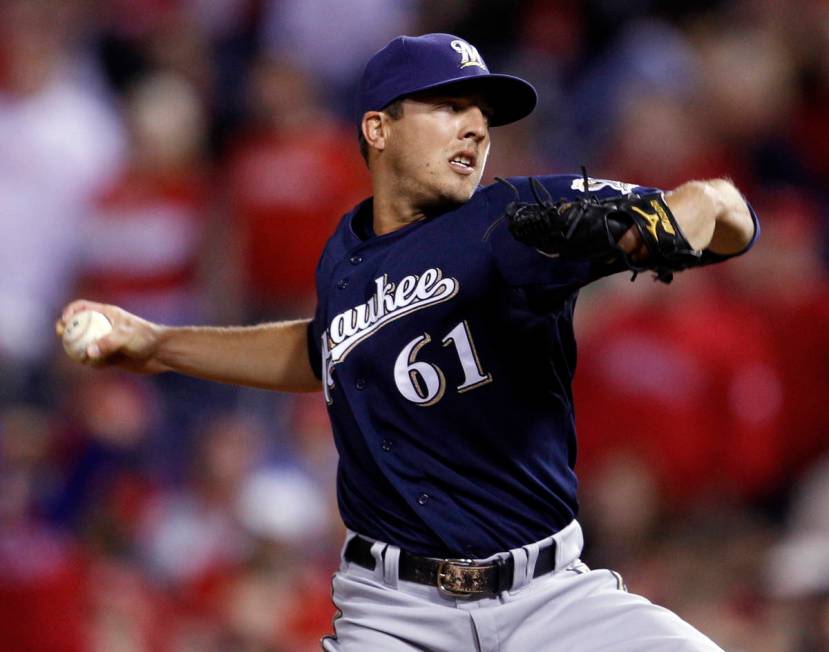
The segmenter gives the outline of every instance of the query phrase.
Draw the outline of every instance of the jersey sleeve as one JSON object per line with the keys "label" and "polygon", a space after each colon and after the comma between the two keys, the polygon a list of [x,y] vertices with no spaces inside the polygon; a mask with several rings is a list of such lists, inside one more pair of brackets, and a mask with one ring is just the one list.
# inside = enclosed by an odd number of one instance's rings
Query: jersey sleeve
{"label": "jersey sleeve", "polygon": [[[597,279],[627,269],[620,263],[602,263],[583,261],[564,261],[557,257],[546,254],[515,239],[508,230],[507,220],[504,216],[507,205],[516,198],[513,192],[504,184],[489,186],[490,214],[492,221],[484,237],[488,244],[496,266],[507,283],[516,287],[536,285],[574,291]],[[584,181],[582,177],[574,175],[551,175],[535,177],[548,190],[554,202],[559,199],[572,200],[583,195]],[[658,193],[658,189],[610,180],[589,179],[588,187],[590,192],[601,199],[635,192],[643,194]],[[535,201],[527,176],[508,179],[519,191],[519,201]]]}
{"label": "jersey sleeve", "polygon": [[313,372],[317,379],[322,379],[321,339],[322,337],[321,321],[319,317],[319,307],[314,318],[308,324],[307,329],[307,347],[310,365]]}
{"label": "jersey sleeve", "polygon": [[325,280],[329,272],[327,264],[329,243],[318,261],[315,276],[317,292],[317,303],[313,319],[309,323],[307,329],[307,347],[310,365],[314,374],[318,379],[322,379],[322,339],[326,326],[324,307],[327,299],[324,289],[326,285]]}
{"label": "jersey sleeve", "polygon": [[[588,178],[588,191],[601,199],[633,193],[644,195],[666,192],[660,188],[644,186],[613,180]],[[584,192],[584,182],[583,177],[571,176],[548,176],[538,178],[550,192],[554,200],[559,197],[576,198]],[[715,264],[744,254],[752,248],[760,235],[760,226],[758,217],[752,206],[747,203],[751,218],[754,225],[754,233],[749,243],[740,251],[729,254],[719,254],[709,250],[703,250],[699,266]],[[605,275],[626,269],[625,265],[605,266]]]}

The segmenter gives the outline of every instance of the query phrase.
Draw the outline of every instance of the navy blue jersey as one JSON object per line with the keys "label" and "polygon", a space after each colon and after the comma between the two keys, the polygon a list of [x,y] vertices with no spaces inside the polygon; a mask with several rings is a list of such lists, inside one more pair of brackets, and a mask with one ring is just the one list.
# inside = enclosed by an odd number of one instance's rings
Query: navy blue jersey
{"label": "navy blue jersey", "polygon": [[[576,360],[572,310],[580,287],[619,268],[585,262],[566,262],[543,254],[515,240],[508,232],[503,209],[514,197],[508,188],[498,184],[479,189],[466,204],[379,237],[372,234],[371,199],[344,217],[325,249],[317,269],[318,307],[308,332],[312,364],[323,385],[340,459],[337,482],[339,509],[348,528],[424,556],[482,557],[544,538],[569,523],[577,515],[576,446],[571,386]],[[554,197],[578,197],[583,190],[580,176],[538,177]],[[614,182],[593,180],[590,187],[601,197],[643,189]],[[528,178],[513,178],[523,200],[532,201]]]}

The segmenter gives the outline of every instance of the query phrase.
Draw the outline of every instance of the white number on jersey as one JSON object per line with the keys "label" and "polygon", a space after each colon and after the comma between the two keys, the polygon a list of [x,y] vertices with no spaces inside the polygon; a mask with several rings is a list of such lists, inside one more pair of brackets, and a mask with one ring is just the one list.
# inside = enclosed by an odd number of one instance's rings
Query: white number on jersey
{"label": "white number on jersey", "polygon": [[[432,340],[428,333],[414,339],[403,348],[395,361],[394,376],[397,388],[406,399],[420,406],[431,406],[443,397],[445,390],[445,375],[436,365],[422,361],[415,361],[419,351]],[[456,388],[458,392],[462,393],[491,382],[492,376],[482,370],[467,323],[463,321],[456,325],[442,340],[444,347],[454,342],[464,376],[463,382]]]}
{"label": "white number on jersey", "polygon": [[432,405],[442,398],[445,388],[445,377],[439,368],[426,362],[415,361],[416,356],[422,347],[431,341],[429,334],[424,334],[408,343],[397,357],[394,368],[395,382],[400,392],[406,399],[422,406]]}

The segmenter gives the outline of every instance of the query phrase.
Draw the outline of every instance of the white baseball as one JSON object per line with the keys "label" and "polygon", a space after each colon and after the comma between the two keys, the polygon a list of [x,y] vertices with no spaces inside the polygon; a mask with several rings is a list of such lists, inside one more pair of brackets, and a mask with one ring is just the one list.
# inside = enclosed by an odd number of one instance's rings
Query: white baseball
{"label": "white baseball", "polygon": [[62,338],[63,347],[68,355],[75,360],[80,361],[84,359],[88,346],[112,331],[112,325],[106,316],[98,311],[90,310],[84,310],[76,313],[66,323]]}

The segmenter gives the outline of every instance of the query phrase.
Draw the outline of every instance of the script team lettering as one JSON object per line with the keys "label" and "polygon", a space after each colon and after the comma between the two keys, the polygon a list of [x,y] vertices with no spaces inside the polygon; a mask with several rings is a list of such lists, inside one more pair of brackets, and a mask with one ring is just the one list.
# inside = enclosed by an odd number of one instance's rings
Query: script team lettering
{"label": "script team lettering", "polygon": [[444,278],[440,268],[429,268],[419,275],[404,276],[397,284],[390,282],[386,274],[375,279],[375,293],[367,302],[346,310],[334,316],[322,338],[322,365],[326,400],[330,401],[329,388],[333,386],[332,369],[343,361],[352,349],[390,322],[421,309],[449,300],[456,295],[459,289],[459,283],[454,277]]}

